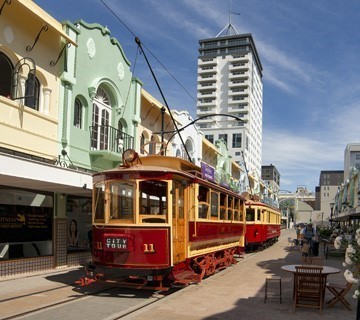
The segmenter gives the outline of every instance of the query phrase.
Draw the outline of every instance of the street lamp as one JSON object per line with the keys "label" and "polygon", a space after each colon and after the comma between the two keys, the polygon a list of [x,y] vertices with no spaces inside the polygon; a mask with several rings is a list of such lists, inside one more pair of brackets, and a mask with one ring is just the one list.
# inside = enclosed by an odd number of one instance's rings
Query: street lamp
{"label": "street lamp", "polygon": [[330,225],[332,229],[333,218],[333,215],[334,203],[330,203],[330,205],[329,203],[331,211],[330,214]]}
{"label": "street lamp", "polygon": [[323,225],[323,220],[324,212],[321,212],[322,220],[322,227]]}

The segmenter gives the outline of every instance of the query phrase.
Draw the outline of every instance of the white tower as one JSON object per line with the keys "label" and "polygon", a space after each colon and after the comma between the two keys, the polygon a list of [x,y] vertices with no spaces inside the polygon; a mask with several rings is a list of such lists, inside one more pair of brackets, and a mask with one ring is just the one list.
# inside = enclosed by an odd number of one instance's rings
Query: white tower
{"label": "white tower", "polygon": [[[262,66],[251,34],[239,34],[230,22],[215,38],[199,40],[198,74],[197,83],[197,117],[202,119],[197,122],[198,126],[208,140],[212,143],[221,138],[226,141],[229,152],[235,161],[241,164],[245,161],[249,173],[260,178],[261,174],[262,144],[262,104],[263,99]],[[210,116],[214,114],[227,114],[241,119],[242,121],[223,115]]]}

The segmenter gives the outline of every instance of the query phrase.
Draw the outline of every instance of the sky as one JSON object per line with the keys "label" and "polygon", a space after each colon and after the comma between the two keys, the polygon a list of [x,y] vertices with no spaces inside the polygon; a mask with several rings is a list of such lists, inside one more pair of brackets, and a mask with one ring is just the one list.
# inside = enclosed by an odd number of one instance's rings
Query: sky
{"label": "sky", "polygon": [[[59,1],[35,0],[38,5],[59,21],[67,20],[74,22],[80,19],[88,23],[98,23],[109,28],[112,36],[119,41],[131,63],[131,72],[144,83],[144,89],[164,103],[143,56],[139,54],[135,36],[139,38],[169,107],[178,110],[186,110],[196,119],[197,64],[199,40],[216,37],[228,24],[230,16],[232,24],[239,33],[252,33],[263,68],[263,165],[273,164],[281,174],[280,189],[293,192],[300,186],[314,192],[319,183],[320,172],[324,170],[344,170],[344,151],[347,144],[360,142],[360,0],[340,0],[247,0],[130,0],[63,0]],[[229,11],[235,12],[229,16]]]}

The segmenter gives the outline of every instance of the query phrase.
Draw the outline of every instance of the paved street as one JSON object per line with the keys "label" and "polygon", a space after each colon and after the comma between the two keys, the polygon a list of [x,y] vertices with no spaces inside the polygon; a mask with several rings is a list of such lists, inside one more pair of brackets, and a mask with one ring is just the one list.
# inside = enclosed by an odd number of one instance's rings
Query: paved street
{"label": "paved street", "polygon": [[[175,320],[220,319],[249,319],[253,320],[284,319],[294,320],[308,318],[313,319],[356,319],[356,301],[350,293],[347,298],[352,305],[354,311],[349,311],[341,304],[337,304],[332,308],[325,308],[321,314],[316,309],[302,308],[294,311],[292,298],[293,274],[281,270],[282,265],[300,263],[300,253],[297,248],[288,243],[287,237],[295,237],[295,230],[284,230],[282,234],[280,241],[273,246],[263,251],[253,254],[249,254],[236,265],[218,273],[196,285],[192,285],[174,294],[163,298],[141,295],[137,297],[124,294],[101,296],[95,293],[105,288],[97,285],[81,288],[74,286],[73,281],[82,274],[82,270],[75,268],[39,275],[30,275],[21,278],[7,279],[0,279],[0,319],[19,319],[11,316],[49,305],[54,305],[51,309],[32,315],[26,315],[20,319],[44,319],[48,318],[67,319],[130,319],[144,320],[153,319]],[[278,275],[282,277],[283,291],[283,301],[281,305],[278,299],[271,299],[264,303],[264,287],[266,275]],[[333,256],[323,261],[325,265],[341,268],[341,273],[329,276],[328,281],[345,282],[343,275],[342,258]],[[101,306],[92,311],[92,318],[87,314],[94,302],[99,302]],[[19,296],[25,296],[20,305],[15,298]],[[71,301],[68,305],[57,306],[61,301]],[[152,303],[136,312],[132,311],[148,303]],[[329,300],[331,296],[328,291],[324,300]],[[125,303],[129,297],[132,302],[127,305]],[[80,308],[85,311],[76,312]]]}

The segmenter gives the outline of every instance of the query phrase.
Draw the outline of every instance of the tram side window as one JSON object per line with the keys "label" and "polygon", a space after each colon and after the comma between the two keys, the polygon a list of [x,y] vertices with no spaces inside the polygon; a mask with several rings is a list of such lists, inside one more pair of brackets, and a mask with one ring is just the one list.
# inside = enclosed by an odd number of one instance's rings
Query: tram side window
{"label": "tram side window", "polygon": [[173,189],[172,193],[173,197],[173,218],[184,219],[184,185],[185,184],[180,181],[175,180],[173,183]]}
{"label": "tram side window", "polygon": [[228,219],[227,212],[227,197],[226,195],[221,193],[220,196],[220,219],[222,220],[226,220]]}
{"label": "tram side window", "polygon": [[211,192],[211,212],[210,212],[212,220],[213,219],[218,219],[219,209],[219,194],[216,192]]}
{"label": "tram side window", "polygon": [[246,211],[246,221],[255,221],[255,209],[251,208],[247,208]]}
{"label": "tram side window", "polygon": [[155,180],[145,180],[139,182],[139,196],[140,214],[152,216],[156,215],[160,217],[143,217],[141,222],[158,223],[163,223],[167,221],[167,201],[168,203],[167,194],[167,189],[168,183],[163,181]]}
{"label": "tram side window", "polygon": [[243,220],[242,216],[241,207],[241,203],[239,199],[234,199],[234,218],[232,218],[236,221],[241,221]]}
{"label": "tram side window", "polygon": [[228,203],[227,208],[228,206],[227,213],[227,218],[228,220],[232,220],[234,219],[233,214],[233,208],[234,198],[229,196],[228,197]]}
{"label": "tram side window", "polygon": [[115,220],[122,220],[129,224],[134,222],[134,200],[135,189],[134,184],[130,182],[121,181],[110,184],[110,189],[111,194],[110,203],[110,219]]}
{"label": "tram side window", "polygon": [[99,183],[94,186],[93,194],[94,204],[94,220],[100,220],[104,221],[105,217],[105,205],[104,207],[105,201],[105,184],[103,183]]}
{"label": "tram side window", "polygon": [[257,221],[261,221],[261,210],[259,209],[257,209]]}
{"label": "tram side window", "polygon": [[209,196],[210,192],[208,188],[201,186],[199,186],[199,190],[198,199],[199,203],[198,212],[198,217],[201,218],[205,219],[208,217],[209,205]]}

